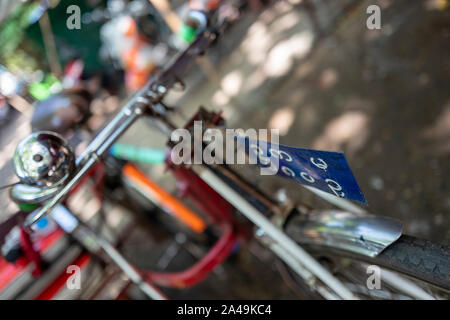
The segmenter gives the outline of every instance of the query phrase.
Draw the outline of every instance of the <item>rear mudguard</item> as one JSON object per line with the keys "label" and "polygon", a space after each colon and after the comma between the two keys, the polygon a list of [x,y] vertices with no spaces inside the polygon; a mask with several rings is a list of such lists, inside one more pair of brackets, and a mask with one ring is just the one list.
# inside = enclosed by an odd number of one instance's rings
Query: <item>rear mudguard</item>
{"label": "rear mudguard", "polygon": [[289,222],[286,228],[286,232],[297,239],[301,239],[301,243],[320,245],[351,251],[363,255],[371,257],[375,257],[391,244],[397,240],[402,234],[402,224],[395,220],[389,218],[371,215],[357,215],[349,212],[336,210],[323,210],[319,211],[313,211],[307,214],[296,217]]}

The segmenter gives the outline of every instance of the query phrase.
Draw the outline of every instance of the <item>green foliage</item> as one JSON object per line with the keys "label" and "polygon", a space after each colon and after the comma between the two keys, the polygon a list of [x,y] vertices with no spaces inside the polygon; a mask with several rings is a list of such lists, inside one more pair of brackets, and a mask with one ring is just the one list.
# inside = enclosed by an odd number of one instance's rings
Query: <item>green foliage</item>
{"label": "green foliage", "polygon": [[9,18],[3,22],[0,28],[0,63],[5,65],[8,69],[17,69],[28,70],[33,69],[33,60],[24,50],[18,50],[19,46],[22,42],[25,36],[25,30],[29,24],[29,17],[31,13],[38,5],[37,3],[24,3],[14,10]]}

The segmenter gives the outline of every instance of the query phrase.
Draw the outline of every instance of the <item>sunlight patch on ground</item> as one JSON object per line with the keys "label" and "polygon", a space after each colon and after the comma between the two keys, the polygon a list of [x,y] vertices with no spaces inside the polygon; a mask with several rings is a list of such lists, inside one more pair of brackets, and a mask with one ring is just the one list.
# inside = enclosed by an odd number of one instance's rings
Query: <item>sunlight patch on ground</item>
{"label": "sunlight patch on ground", "polygon": [[425,9],[428,10],[442,10],[446,9],[449,5],[449,1],[447,0],[428,0],[424,2]]}
{"label": "sunlight patch on ground", "polygon": [[230,99],[230,97],[225,93],[221,90],[219,90],[215,92],[212,98],[212,100],[213,104],[220,107],[221,106],[223,106],[229,103]]}
{"label": "sunlight patch on ground", "polygon": [[260,15],[258,19],[259,19],[266,24],[269,24],[273,22],[277,17],[276,12],[273,10],[264,10]]}
{"label": "sunlight patch on ground", "polygon": [[27,136],[31,131],[30,124],[26,121],[25,121],[13,132],[15,133],[10,135],[11,139],[0,151],[0,171],[6,163],[12,159],[15,150],[17,145],[21,139]]}
{"label": "sunlight patch on ground", "polygon": [[242,73],[238,70],[234,70],[226,75],[221,82],[221,86],[224,93],[228,95],[230,97],[237,95],[241,87],[243,81],[243,77]]}
{"label": "sunlight patch on ground", "polygon": [[225,118],[230,120],[230,119],[233,115],[235,111],[234,107],[230,105],[231,101],[232,100],[230,96],[223,91],[219,90],[214,93],[214,94],[212,98],[213,105],[221,111],[222,111],[222,114]]}
{"label": "sunlight patch on ground", "polygon": [[342,150],[344,146],[348,153],[354,153],[362,147],[368,138],[369,130],[369,119],[367,115],[360,111],[351,111],[343,114],[328,123],[321,134],[315,140],[312,148],[326,150]]}
{"label": "sunlight patch on ground", "polygon": [[224,105],[226,106],[221,107],[222,114],[225,119],[229,119],[229,121],[230,123],[233,119],[232,118],[236,111],[233,107],[229,105]]}
{"label": "sunlight patch on ground", "polygon": [[277,1],[273,7],[273,10],[279,14],[288,12],[293,9],[293,5],[290,3],[286,1]]}
{"label": "sunlight patch on ground", "polygon": [[288,39],[280,42],[270,51],[268,58],[264,64],[264,71],[268,76],[277,77],[281,76],[289,72],[294,62],[294,59],[299,59],[304,57],[310,52],[313,42],[313,34],[309,31],[304,31]]}
{"label": "sunlight patch on ground", "polygon": [[265,74],[261,68],[259,68],[253,72],[250,76],[248,76],[244,84],[243,89],[245,91],[250,91],[256,89],[261,86],[266,79],[267,75]]}
{"label": "sunlight patch on ground", "polygon": [[443,109],[441,113],[437,118],[434,124],[423,132],[423,136],[428,139],[432,140],[437,143],[436,148],[438,153],[443,153],[450,152],[450,102],[448,102]]}
{"label": "sunlight patch on ground", "polygon": [[298,13],[294,11],[291,12],[285,15],[275,23],[271,29],[271,33],[273,34],[277,33],[281,33],[292,28],[298,24],[300,19],[300,17]]}
{"label": "sunlight patch on ground", "polygon": [[266,57],[266,54],[270,47],[272,43],[270,35],[266,26],[264,23],[257,21],[250,28],[247,37],[242,44],[242,49],[249,63],[254,65],[258,65],[264,61]]}
{"label": "sunlight patch on ground", "polygon": [[275,111],[269,120],[268,127],[270,129],[278,129],[280,134],[281,135],[285,135],[288,131],[294,121],[295,117],[295,113],[294,112],[291,108],[286,107]]}
{"label": "sunlight patch on ground", "polygon": [[302,0],[287,0],[288,3],[292,5],[296,5],[301,3],[302,2],[304,1]]}
{"label": "sunlight patch on ground", "polygon": [[323,89],[328,89],[335,85],[339,78],[338,74],[336,70],[332,68],[328,68],[321,72],[319,76],[318,82],[318,86]]}

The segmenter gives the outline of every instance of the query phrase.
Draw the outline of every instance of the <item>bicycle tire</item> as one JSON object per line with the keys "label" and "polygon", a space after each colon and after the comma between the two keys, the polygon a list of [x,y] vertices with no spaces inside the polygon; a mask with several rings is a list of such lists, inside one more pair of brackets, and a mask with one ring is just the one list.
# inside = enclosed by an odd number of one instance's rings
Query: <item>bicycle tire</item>
{"label": "bicycle tire", "polygon": [[285,227],[286,232],[295,241],[312,254],[328,255],[352,259],[380,266],[391,270],[431,284],[445,290],[450,291],[450,247],[434,243],[407,235],[403,235],[379,254],[375,257],[366,256],[353,252],[329,246],[308,243],[295,232],[295,218],[290,220]]}

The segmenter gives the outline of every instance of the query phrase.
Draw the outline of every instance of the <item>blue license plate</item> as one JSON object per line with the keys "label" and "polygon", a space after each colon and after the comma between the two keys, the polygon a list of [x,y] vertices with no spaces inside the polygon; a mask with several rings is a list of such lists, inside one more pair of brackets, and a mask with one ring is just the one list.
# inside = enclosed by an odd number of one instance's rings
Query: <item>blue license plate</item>
{"label": "blue license plate", "polygon": [[253,152],[253,156],[257,159],[256,163],[261,167],[268,167],[271,162],[275,159],[278,165],[274,167],[274,174],[287,178],[292,179],[302,184],[313,187],[331,194],[338,197],[357,201],[367,206],[367,202],[342,152],[333,152],[291,147],[280,144],[240,137],[245,141],[245,152],[250,156]]}

